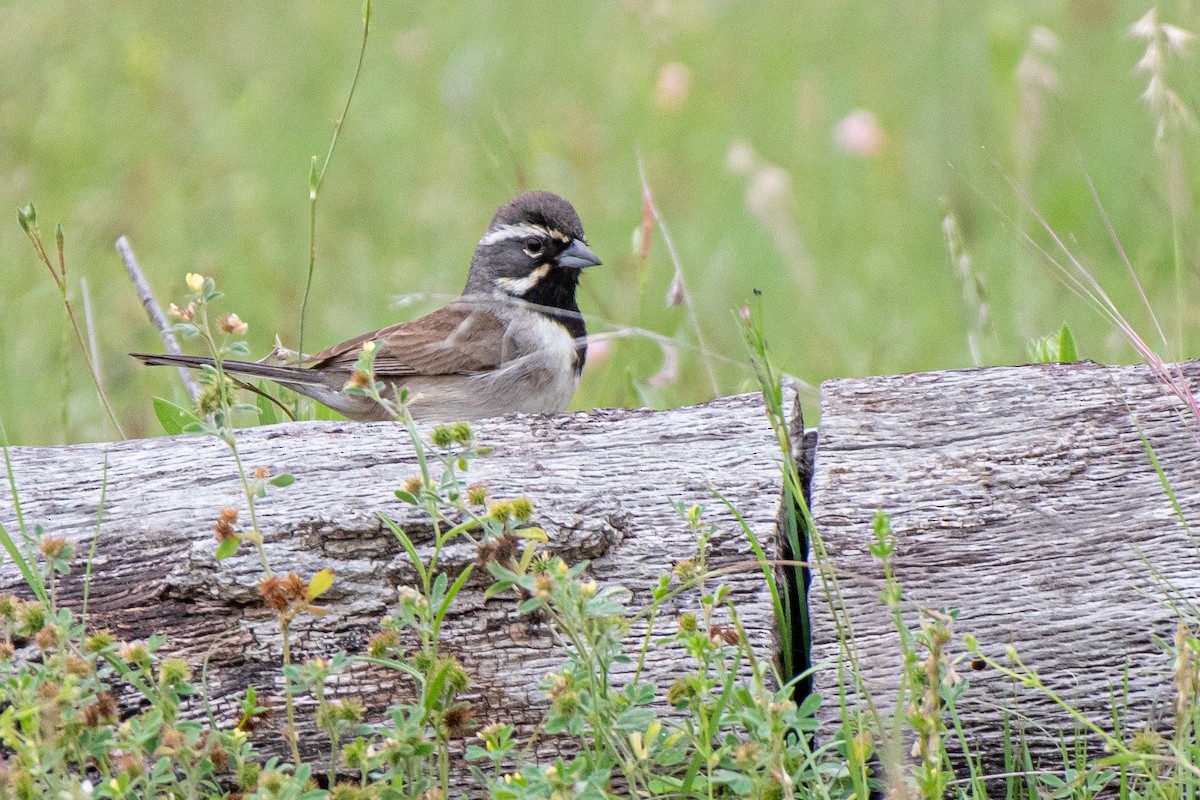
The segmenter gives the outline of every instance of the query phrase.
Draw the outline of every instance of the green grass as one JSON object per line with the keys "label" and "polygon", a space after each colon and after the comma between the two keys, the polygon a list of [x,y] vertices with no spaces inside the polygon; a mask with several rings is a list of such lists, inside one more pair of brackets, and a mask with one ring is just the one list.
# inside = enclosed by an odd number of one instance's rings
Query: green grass
{"label": "green grass", "polygon": [[[759,287],[774,361],[812,384],[834,377],[968,366],[971,320],[942,234],[942,199],[954,213],[992,315],[980,352],[984,363],[1023,362],[1028,339],[1070,325],[1083,358],[1132,362],[1136,354],[1022,246],[1017,225],[1032,226],[1007,178],[1016,180],[1140,327],[1135,297],[1084,183],[1088,170],[1168,332],[1176,330],[1172,216],[1150,115],[1139,99],[1146,79],[1132,70],[1144,48],[1127,30],[1148,6],[1129,2],[828,3],[629,0],[621,3],[376,4],[362,79],[320,197],[315,281],[306,343],[317,347],[427,310],[461,289],[471,251],[493,210],[525,182],[571,198],[605,267],[587,275],[580,305],[597,319],[692,339],[684,310],[662,304],[673,269],[658,236],[645,265],[632,252],[631,237],[642,219],[637,150],[676,244],[712,354],[724,393],[754,388],[730,314]],[[149,397],[185,398],[171,370],[144,370],[123,354],[159,346],[111,246],[127,234],[164,303],[181,297],[188,270],[215,276],[249,329],[254,354],[268,350],[276,333],[294,347],[308,258],[308,175],[311,156],[323,156],[353,72],[362,25],[357,1],[188,5],[0,3],[0,204],[14,211],[0,228],[0,414],[16,444],[114,438],[49,279],[16,223],[16,208],[35,201],[45,232],[60,220],[66,229],[68,280],[80,310],[79,277],[87,276],[97,317],[101,370],[122,423],[132,436],[158,434]],[[697,355],[685,352],[678,381],[661,389],[643,385],[661,366],[655,344],[624,340],[587,372],[574,406],[695,403],[712,393]],[[726,168],[727,152],[739,140],[785,172],[791,190],[772,222],[793,231],[813,276],[809,285],[747,204],[747,178]],[[1024,135],[1017,67],[1035,25],[1055,32],[1060,47],[1044,57],[1059,79],[1057,99],[1044,99],[1044,125]],[[858,107],[873,110],[887,137],[877,158],[854,157],[833,143],[836,122]],[[1190,199],[1198,188],[1194,134],[1184,134],[1185,204],[1180,218],[1186,297],[1198,239]],[[655,102],[659,72],[674,61],[690,69],[690,92],[677,110]],[[1196,59],[1168,61],[1167,79],[1190,108],[1196,101]],[[1200,30],[1200,7],[1182,1],[1159,6],[1163,20]],[[394,310],[393,296],[421,292],[428,299]],[[1182,320],[1195,339],[1195,307]]]}

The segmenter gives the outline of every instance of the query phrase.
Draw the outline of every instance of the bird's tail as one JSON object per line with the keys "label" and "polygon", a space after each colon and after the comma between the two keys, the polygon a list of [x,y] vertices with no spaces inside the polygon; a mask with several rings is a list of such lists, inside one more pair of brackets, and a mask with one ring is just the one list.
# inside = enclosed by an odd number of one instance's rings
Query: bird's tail
{"label": "bird's tail", "polygon": [[[258,377],[295,387],[307,386],[326,387],[326,382],[322,374],[302,367],[290,367],[235,360],[222,360],[222,369],[230,374]],[[183,355],[133,353],[129,355],[147,365],[158,365],[179,366],[195,369],[215,363],[211,357]]]}

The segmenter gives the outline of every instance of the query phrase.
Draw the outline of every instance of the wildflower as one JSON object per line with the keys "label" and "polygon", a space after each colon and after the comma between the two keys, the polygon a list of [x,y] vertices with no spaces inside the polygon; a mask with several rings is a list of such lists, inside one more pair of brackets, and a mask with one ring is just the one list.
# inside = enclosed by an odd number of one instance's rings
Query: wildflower
{"label": "wildflower", "polygon": [[119,649],[119,653],[122,659],[127,662],[132,664],[139,665],[143,664],[149,660],[149,651],[144,642],[135,640],[130,642],[123,643]]}
{"label": "wildflower", "polygon": [[689,679],[685,677],[678,677],[668,689],[667,698],[669,704],[674,707],[678,707],[683,704],[687,703],[696,693],[695,687]]}
{"label": "wildflower", "polygon": [[185,309],[181,309],[172,302],[168,309],[168,313],[173,317],[185,321],[190,321],[194,320],[195,312],[195,307],[193,303],[189,303]]}
{"label": "wildflower", "polygon": [[46,536],[41,539],[39,543],[39,552],[48,560],[52,560],[65,553],[68,558],[70,557],[70,544],[65,538],[52,536]]}
{"label": "wildflower", "polygon": [[470,703],[462,702],[454,705],[444,713],[443,720],[448,738],[461,738],[469,728],[474,726],[475,712]]}
{"label": "wildflower", "polygon": [[595,597],[598,587],[595,580],[590,579],[580,584],[580,592],[583,597],[589,599]]}
{"label": "wildflower", "polygon": [[436,425],[431,434],[431,440],[434,445],[440,447],[447,447],[454,442],[454,435],[451,426],[445,425]]}
{"label": "wildflower", "polygon": [[568,675],[564,673],[548,673],[544,679],[550,686],[546,693],[547,698],[553,700],[562,695],[570,687],[570,679]]}
{"label": "wildflower", "polygon": [[1165,741],[1161,734],[1151,729],[1144,728],[1135,732],[1130,740],[1129,747],[1134,753],[1145,755],[1157,755],[1164,749]]}
{"label": "wildflower", "polygon": [[367,373],[360,370],[354,370],[349,378],[344,385],[345,389],[364,389],[372,385],[371,376]]}
{"label": "wildflower", "polygon": [[377,346],[375,340],[370,340],[363,343],[362,350],[367,355],[373,354],[375,351]]}
{"label": "wildflower", "polygon": [[218,324],[221,330],[228,334],[235,335],[245,335],[248,331],[248,323],[242,321],[236,313],[229,313],[218,318]]}
{"label": "wildflower", "polygon": [[529,522],[532,518],[533,514],[533,507],[532,503],[528,497],[519,497],[511,500],[511,512],[513,517],[519,522],[524,524]]}
{"label": "wildflower", "polygon": [[726,167],[729,172],[738,175],[748,175],[757,167],[758,157],[751,145],[745,141],[737,140],[730,145],[726,155]]}
{"label": "wildflower", "polygon": [[692,612],[684,612],[680,617],[678,623],[678,627],[681,632],[694,632],[697,628],[697,616]]}
{"label": "wildflower", "polygon": [[160,684],[164,686],[173,686],[183,684],[189,681],[191,677],[191,669],[187,662],[178,658],[166,658],[160,666]]}
{"label": "wildflower", "polygon": [[52,624],[48,624],[38,631],[34,638],[39,649],[44,652],[52,649],[58,641],[59,631],[58,627]]}
{"label": "wildflower", "polygon": [[686,583],[699,577],[699,568],[697,562],[693,557],[674,564],[673,571],[676,577],[681,581]]}
{"label": "wildflower", "polygon": [[499,741],[506,727],[506,726],[500,723],[491,723],[478,731],[477,736],[480,740],[484,742],[487,750],[494,751],[497,749]]}
{"label": "wildflower", "polygon": [[488,498],[488,488],[486,484],[478,483],[467,487],[467,496],[469,504],[475,506],[481,506],[485,505]]}
{"label": "wildflower", "polygon": [[414,476],[407,479],[404,483],[402,488],[410,494],[415,495],[420,492],[423,486],[423,479],[419,476]]}
{"label": "wildflower", "polygon": [[714,644],[719,644],[723,642],[729,645],[736,645],[740,640],[739,634],[735,626],[716,624],[709,627],[709,635],[710,641]]}
{"label": "wildflower", "polygon": [[368,644],[368,652],[371,657],[377,658],[381,658],[388,654],[388,652],[399,646],[399,636],[397,631],[382,631],[374,635],[370,640]]}
{"label": "wildflower", "polygon": [[103,724],[111,724],[117,722],[119,709],[115,696],[108,692],[101,692],[96,695],[95,701],[84,709],[84,722],[88,727],[95,728]]}
{"label": "wildflower", "polygon": [[91,634],[86,641],[86,649],[91,652],[99,652],[114,644],[115,640],[110,631],[106,630],[100,630]]}
{"label": "wildflower", "polygon": [[255,471],[254,476],[257,480],[265,480],[270,477],[270,471],[268,467],[264,466],[258,466]]}
{"label": "wildflower", "polygon": [[512,533],[506,532],[500,536],[490,539],[480,545],[478,551],[478,557],[481,564],[486,564],[492,562],[503,565],[508,565],[515,561],[519,540]]}
{"label": "wildflower", "polygon": [[127,775],[132,778],[140,777],[145,771],[145,763],[143,758],[140,754],[132,753],[127,753],[118,757],[115,761],[115,766],[118,771]]}
{"label": "wildflower", "polygon": [[734,749],[733,760],[735,765],[741,768],[746,769],[754,767],[757,763],[760,755],[760,749],[757,743],[753,742],[747,742],[739,745]]}
{"label": "wildflower", "polygon": [[223,542],[235,538],[237,531],[233,524],[237,521],[238,511],[235,507],[225,507],[219,513],[218,520],[213,526],[214,535],[218,542]]}
{"label": "wildflower", "polygon": [[401,602],[419,607],[428,606],[428,601],[422,594],[412,587],[408,586],[400,586],[397,591]]}
{"label": "wildflower", "polygon": [[884,132],[874,114],[868,110],[860,109],[852,112],[836,124],[833,135],[836,145],[845,152],[854,155],[866,157],[877,156],[882,151],[885,140]]}
{"label": "wildflower", "polygon": [[161,749],[165,755],[171,755],[176,753],[187,743],[184,734],[177,729],[172,727],[167,727],[161,734]]}
{"label": "wildflower", "polygon": [[307,585],[301,576],[293,572],[282,579],[275,577],[266,578],[258,584],[258,592],[267,607],[280,613],[286,613],[294,607],[307,601]]}
{"label": "wildflower", "polygon": [[192,292],[199,293],[202,289],[205,282],[205,278],[202,274],[188,272],[185,279],[187,285]]}
{"label": "wildflower", "polygon": [[660,70],[655,91],[655,104],[661,109],[674,112],[680,110],[686,102],[691,83],[691,71],[685,64],[675,62],[667,64]]}

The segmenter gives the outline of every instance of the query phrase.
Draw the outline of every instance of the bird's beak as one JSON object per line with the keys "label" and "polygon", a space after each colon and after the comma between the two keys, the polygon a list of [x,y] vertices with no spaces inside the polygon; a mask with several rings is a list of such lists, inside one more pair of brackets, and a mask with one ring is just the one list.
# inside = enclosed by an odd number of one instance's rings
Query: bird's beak
{"label": "bird's beak", "polygon": [[600,260],[580,239],[572,239],[570,246],[558,257],[559,267],[576,268],[580,269],[601,264]]}

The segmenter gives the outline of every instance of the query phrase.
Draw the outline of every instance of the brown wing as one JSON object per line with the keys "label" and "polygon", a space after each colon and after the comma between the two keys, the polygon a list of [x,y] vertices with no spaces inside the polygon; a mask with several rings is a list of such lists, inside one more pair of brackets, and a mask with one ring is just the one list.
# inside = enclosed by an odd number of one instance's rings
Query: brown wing
{"label": "brown wing", "polygon": [[350,371],[358,358],[364,343],[373,340],[378,342],[375,370],[380,377],[399,377],[415,375],[444,375],[477,373],[495,368],[503,362],[505,324],[491,312],[463,303],[447,306],[415,320],[390,326],[355,337],[314,355],[309,365],[311,369],[335,371]]}

